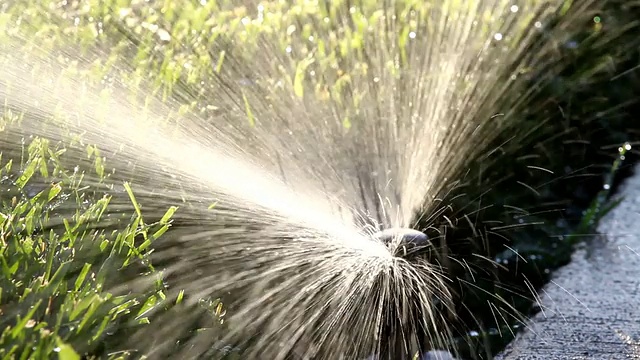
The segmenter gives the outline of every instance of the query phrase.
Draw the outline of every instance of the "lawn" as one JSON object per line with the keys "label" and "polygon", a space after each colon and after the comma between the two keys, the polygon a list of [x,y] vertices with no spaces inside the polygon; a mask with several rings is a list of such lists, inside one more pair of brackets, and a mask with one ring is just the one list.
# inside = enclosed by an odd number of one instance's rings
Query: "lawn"
{"label": "lawn", "polygon": [[[167,300],[161,272],[147,259],[154,243],[171,230],[172,220],[180,204],[167,205],[159,215],[147,219],[136,198],[137,188],[112,175],[112,160],[98,148],[82,140],[81,134],[67,133],[59,142],[40,137],[22,137],[14,128],[29,126],[29,114],[7,102],[0,117],[0,250],[1,271],[0,284],[0,356],[4,359],[46,359],[56,352],[61,360],[99,357],[122,360],[134,354],[126,351],[112,352],[112,344],[139,327],[155,326],[147,315],[162,300],[163,309],[181,302],[185,293]],[[315,101],[340,103],[347,99],[354,102],[343,115],[343,126],[348,131],[357,115],[359,94],[350,86],[354,78],[368,76],[368,52],[363,50],[377,40],[372,34],[384,33],[383,12],[376,1],[364,0],[351,6],[347,0],[320,2],[304,0],[251,3],[239,7],[238,1],[163,1],[85,0],[69,1],[5,0],[0,7],[0,51],[10,51],[18,46],[27,54],[36,47],[52,52],[59,66],[89,82],[100,84],[116,78],[136,95],[132,102],[143,108],[150,98],[177,101],[176,113],[204,114],[220,111],[210,100],[212,79],[229,70],[251,87],[251,69],[233,67],[255,58],[271,72],[273,85],[273,97],[280,92]],[[396,15],[404,20],[390,35],[401,49],[413,39],[427,13],[433,10],[427,2],[408,0],[397,3]],[[591,196],[583,202],[584,222],[577,221],[572,231],[586,233],[608,208],[602,206],[610,193],[594,191],[589,184]],[[124,272],[144,274],[158,281],[144,293],[109,292]],[[619,155],[615,148],[604,151],[597,147],[599,165],[606,167],[595,175],[598,186]],[[256,111],[250,95],[241,94],[242,121],[253,122]],[[396,77],[409,56],[401,51],[398,59],[386,59],[388,72]],[[216,298],[201,302],[216,319],[224,316],[223,305]],[[620,145],[629,140],[618,131],[626,125],[612,126],[607,142]],[[88,61],[79,66],[60,51],[69,48]],[[282,57],[270,62],[260,51],[265,44]],[[19,61],[10,54],[0,56],[0,61]],[[113,197],[113,187],[123,187],[120,196]],[[590,58],[594,70],[603,58]],[[26,41],[14,42],[19,34],[27,34]],[[466,6],[455,0],[446,3],[452,6]],[[580,76],[564,83],[579,84]],[[51,108],[51,118],[59,116]],[[229,57],[237,62],[227,64]],[[591,202],[598,193],[597,203]],[[616,97],[628,98],[626,93]]]}

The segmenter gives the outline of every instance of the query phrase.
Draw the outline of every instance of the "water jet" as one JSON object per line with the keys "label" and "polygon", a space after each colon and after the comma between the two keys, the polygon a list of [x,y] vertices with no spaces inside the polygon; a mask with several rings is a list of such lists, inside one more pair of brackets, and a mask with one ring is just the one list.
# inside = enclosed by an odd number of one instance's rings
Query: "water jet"
{"label": "water jet", "polygon": [[[511,251],[513,234],[527,226],[541,227],[537,215],[550,212],[546,184],[570,176],[562,165],[583,154],[581,130],[597,125],[589,116],[565,115],[555,96],[543,92],[584,48],[561,46],[593,19],[594,2],[549,0],[503,2],[498,0],[411,2],[343,2],[165,1],[135,2],[128,8],[95,8],[75,2],[26,6],[20,0],[8,0],[0,11],[0,101],[20,119],[3,127],[0,143],[4,158],[26,165],[10,178],[18,187],[40,168],[44,191],[65,185],[71,195],[86,187],[110,200],[110,207],[78,218],[74,206],[86,207],[85,198],[41,216],[46,234],[65,246],[77,238],[74,229],[91,235],[78,243],[95,253],[126,258],[118,266],[78,257],[63,262],[101,270],[95,278],[111,280],[94,291],[117,299],[115,312],[131,328],[114,326],[105,337],[95,325],[95,337],[108,339],[110,346],[102,350],[74,335],[61,334],[74,347],[96,357],[130,349],[156,357],[195,359],[232,345],[250,359],[356,359],[372,354],[394,360],[410,355],[412,350],[447,349],[468,326],[507,327],[522,319],[512,300],[531,295],[526,287],[515,292],[490,282],[503,267],[494,258],[495,251]],[[30,203],[2,199],[12,229],[31,229],[31,223],[20,219]],[[626,55],[610,56],[595,45],[584,51],[599,70]],[[3,321],[18,313],[17,298],[2,296]],[[61,163],[75,171],[50,180],[47,165]],[[45,30],[28,28],[40,20],[53,33],[73,36],[48,38]],[[35,240],[14,235],[18,251]],[[589,70],[577,83],[581,89],[598,72]],[[490,295],[481,301],[470,296],[477,289]],[[419,255],[437,249],[436,262]],[[38,139],[46,139],[63,150],[46,148]],[[82,323],[102,324],[88,313]],[[66,286],[57,296],[76,295]],[[26,293],[19,280],[13,293]],[[381,223],[390,228],[371,234]],[[99,223],[87,229],[87,217]],[[409,227],[427,229],[430,236]],[[83,283],[69,278],[73,288]]]}

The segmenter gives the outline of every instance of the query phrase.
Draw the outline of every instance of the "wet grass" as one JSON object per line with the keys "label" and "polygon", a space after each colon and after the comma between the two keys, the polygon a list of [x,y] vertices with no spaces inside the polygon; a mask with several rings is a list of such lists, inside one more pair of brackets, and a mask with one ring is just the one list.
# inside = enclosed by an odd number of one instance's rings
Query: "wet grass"
{"label": "wet grass", "polygon": [[[169,229],[174,208],[167,209],[167,215],[157,222],[146,223],[140,211],[122,214],[108,220],[118,231],[95,227],[110,212],[111,199],[98,189],[86,187],[82,180],[89,171],[100,176],[108,187],[109,179],[104,170],[107,160],[95,149],[74,144],[53,144],[37,138],[25,140],[19,149],[2,153],[0,160],[0,319],[0,358],[5,359],[50,358],[55,353],[62,360],[80,359],[81,355],[99,355],[111,359],[128,358],[128,352],[110,353],[110,335],[126,326],[131,330],[138,326],[148,326],[147,311],[164,295],[160,281],[156,290],[145,294],[111,294],[104,291],[119,271],[125,271],[134,264],[144,264],[147,275],[156,271],[146,259],[151,244]],[[249,55],[264,34],[277,34],[279,41],[275,45],[284,53],[299,59],[291,69],[284,69],[282,80],[288,81],[299,97],[312,90],[318,99],[337,101],[352,75],[367,71],[359,61],[366,38],[364,28],[380,16],[375,1],[361,1],[349,15],[353,20],[353,27],[334,30],[334,36],[319,38],[308,24],[323,25],[324,20],[343,15],[344,1],[316,3],[297,0],[292,6],[281,2],[268,2],[254,8],[236,6],[234,1],[138,1],[104,0],[51,2],[9,0],[0,5],[0,40],[18,27],[33,31],[39,44],[52,50],[70,43],[111,48],[107,57],[95,59],[94,76],[98,79],[113,75],[116,59],[129,59],[136,71],[126,79],[133,88],[149,75],[155,84],[154,95],[166,96],[180,84],[194,85],[206,83],[212,68],[219,72],[225,61],[225,52],[210,53],[213,44],[229,43],[228,51],[237,56],[238,43]],[[547,232],[570,234],[561,252],[550,252],[548,245],[524,241],[519,253],[541,255],[542,262],[532,267],[531,272],[557,268],[568,260],[572,247],[582,234],[592,233],[598,221],[617,202],[611,198],[613,178],[627,149],[620,152],[607,151],[617,159],[596,183],[611,185],[592,196],[577,225],[555,228]],[[415,28],[415,11],[429,11],[422,1],[407,1],[406,10],[400,13],[406,18],[406,27],[397,32],[401,44]],[[85,168],[70,166],[63,161],[66,151],[88,151],[92,165]],[[508,338],[507,332],[480,331],[478,344],[499,343],[491,348],[499,349]],[[207,111],[206,99],[196,93],[183,110]],[[331,80],[316,79],[311,90],[304,86],[304,77],[313,71],[324,74]],[[20,121],[17,115],[6,112],[0,118],[0,130],[6,122]],[[206,303],[213,313],[221,314],[220,304],[214,300]],[[293,32],[300,32],[309,44],[292,41]],[[128,199],[135,205],[135,189],[128,188]],[[245,98],[248,118],[252,119],[251,106]],[[134,48],[127,45],[132,41],[138,45]],[[627,138],[618,137],[619,145]],[[343,124],[349,128],[348,116]]]}
{"label": "wet grass", "polygon": [[[103,291],[116,271],[145,258],[145,243],[139,245],[133,240],[140,237],[152,240],[168,229],[171,212],[159,223],[146,224],[140,213],[122,214],[122,219],[113,219],[124,224],[118,232],[95,229],[95,224],[103,222],[111,198],[86,187],[82,181],[86,173],[97,169],[64,168],[59,160],[67,150],[41,139],[35,139],[22,147],[20,155],[10,158],[5,151],[1,160],[0,181],[0,259],[1,270],[0,285],[1,292],[0,305],[2,332],[0,336],[0,356],[4,359],[46,359],[57,353],[60,359],[77,359],[96,342],[102,341],[118,325],[124,323],[145,323],[144,313],[157,297],[163,297],[161,287],[155,293],[131,295],[115,295]],[[123,358],[123,354],[109,354],[110,359]],[[147,271],[154,271],[150,264]]]}

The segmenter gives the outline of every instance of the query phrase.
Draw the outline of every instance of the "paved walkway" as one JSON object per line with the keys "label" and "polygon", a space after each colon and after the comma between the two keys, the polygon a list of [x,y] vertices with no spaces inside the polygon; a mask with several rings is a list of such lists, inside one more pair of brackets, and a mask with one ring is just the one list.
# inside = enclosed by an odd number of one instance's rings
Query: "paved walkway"
{"label": "paved walkway", "polygon": [[583,249],[576,251],[570,264],[556,271],[554,278],[540,294],[543,311],[533,318],[530,325],[497,359],[505,360],[534,359],[640,359],[640,167],[636,175],[628,179],[617,194],[624,197],[623,202],[609,213],[600,223],[599,232],[607,236],[595,240]]}

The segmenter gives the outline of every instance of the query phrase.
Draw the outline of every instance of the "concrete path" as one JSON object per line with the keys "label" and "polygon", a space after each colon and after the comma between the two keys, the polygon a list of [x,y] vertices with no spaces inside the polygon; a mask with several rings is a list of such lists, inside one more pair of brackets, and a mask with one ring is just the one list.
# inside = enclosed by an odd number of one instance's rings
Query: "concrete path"
{"label": "concrete path", "polygon": [[556,272],[554,278],[540,294],[543,311],[533,318],[530,325],[497,359],[505,360],[534,359],[640,359],[640,167],[635,176],[627,180],[617,195],[624,196],[623,202],[609,213],[601,222],[598,231],[606,236],[596,239],[576,252],[571,263]]}

